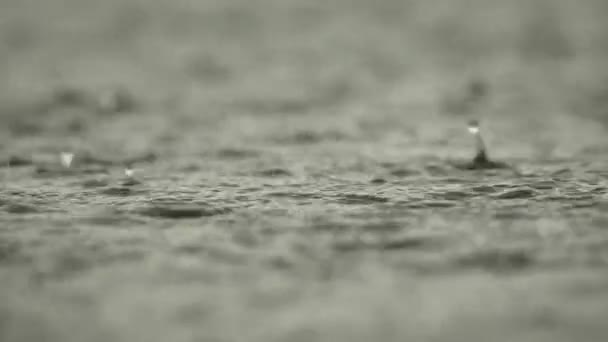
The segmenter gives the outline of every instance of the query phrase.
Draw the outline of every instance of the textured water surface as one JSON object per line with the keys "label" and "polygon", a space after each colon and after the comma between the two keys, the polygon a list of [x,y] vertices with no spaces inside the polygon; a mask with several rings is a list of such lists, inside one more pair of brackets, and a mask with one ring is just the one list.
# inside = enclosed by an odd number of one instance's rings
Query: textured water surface
{"label": "textured water surface", "polygon": [[[524,1],[348,1],[325,2],[264,1],[47,1],[34,7],[27,1],[10,0],[0,4],[0,62],[0,341],[484,341],[602,341],[608,336],[608,141],[606,137],[607,89],[605,6],[601,1],[547,1],[532,5]],[[480,119],[490,156],[506,167],[471,169],[475,143],[465,128],[470,119]],[[70,168],[61,166],[59,154],[68,151],[76,154]]]}

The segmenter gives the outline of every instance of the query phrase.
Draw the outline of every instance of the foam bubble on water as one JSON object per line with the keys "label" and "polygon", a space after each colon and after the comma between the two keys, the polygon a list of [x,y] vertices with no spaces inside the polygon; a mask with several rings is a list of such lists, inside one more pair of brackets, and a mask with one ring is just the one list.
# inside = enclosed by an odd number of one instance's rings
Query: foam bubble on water
{"label": "foam bubble on water", "polygon": [[66,168],[70,168],[74,157],[74,153],[66,152],[61,152],[60,155],[60,159],[62,166]]}

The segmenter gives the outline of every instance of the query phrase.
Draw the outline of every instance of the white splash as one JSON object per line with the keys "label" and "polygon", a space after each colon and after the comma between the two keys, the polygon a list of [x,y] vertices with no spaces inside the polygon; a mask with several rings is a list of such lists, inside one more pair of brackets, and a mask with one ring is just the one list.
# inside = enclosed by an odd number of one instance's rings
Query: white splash
{"label": "white splash", "polygon": [[469,125],[468,128],[469,133],[475,135],[479,134],[479,126],[475,125]]}
{"label": "white splash", "polygon": [[62,152],[61,151],[60,156],[61,165],[66,168],[70,168],[74,157],[74,153],[66,152]]}
{"label": "white splash", "polygon": [[125,168],[124,172],[126,177],[128,178],[132,178],[134,176],[135,170],[134,170],[130,168]]}

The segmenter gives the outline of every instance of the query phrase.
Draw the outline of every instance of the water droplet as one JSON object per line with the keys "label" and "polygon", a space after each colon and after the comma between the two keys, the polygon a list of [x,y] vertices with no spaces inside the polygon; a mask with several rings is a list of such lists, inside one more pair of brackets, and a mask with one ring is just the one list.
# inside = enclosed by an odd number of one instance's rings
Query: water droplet
{"label": "water droplet", "polygon": [[477,120],[471,120],[468,124],[468,130],[471,134],[475,135],[479,134],[480,129],[479,128],[479,124]]}

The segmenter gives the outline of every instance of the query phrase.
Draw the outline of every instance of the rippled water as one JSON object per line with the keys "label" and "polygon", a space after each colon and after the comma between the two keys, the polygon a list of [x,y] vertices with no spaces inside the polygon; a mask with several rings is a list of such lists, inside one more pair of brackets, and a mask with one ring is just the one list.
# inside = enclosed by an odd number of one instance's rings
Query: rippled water
{"label": "rippled water", "polygon": [[[608,151],[606,137],[606,99],[605,32],[605,6],[594,0],[533,3],[490,1],[345,1],[300,3],[295,1],[122,1],[48,0],[33,7],[25,1],[6,0],[0,8],[0,108],[0,341],[467,341],[606,341],[608,241]],[[492,163],[470,165],[476,144],[465,127],[471,119],[479,120]],[[69,169],[60,165],[60,153],[75,153]]]}

